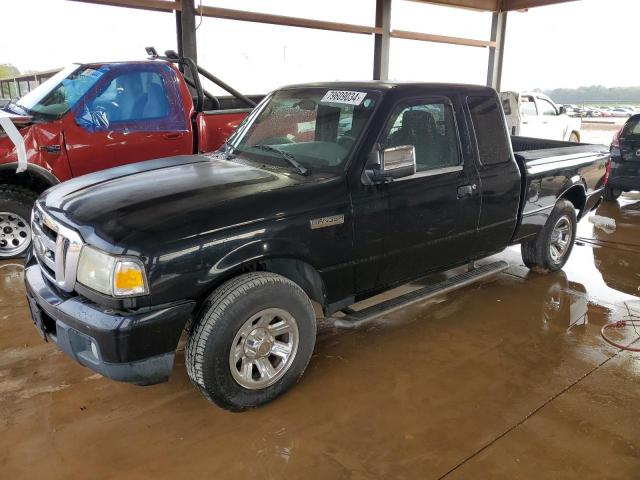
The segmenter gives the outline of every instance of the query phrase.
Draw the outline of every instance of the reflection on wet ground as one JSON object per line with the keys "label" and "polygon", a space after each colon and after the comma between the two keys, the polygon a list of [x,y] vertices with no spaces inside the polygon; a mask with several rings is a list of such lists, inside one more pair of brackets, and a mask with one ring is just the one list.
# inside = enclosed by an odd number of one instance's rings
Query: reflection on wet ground
{"label": "reflection on wet ground", "polygon": [[43,343],[31,324],[23,297],[20,264],[0,263],[0,473],[1,478],[273,478],[376,478],[467,479],[638,478],[640,474],[640,435],[638,431],[640,356],[610,347],[599,335],[603,324],[640,315],[640,201],[622,198],[618,204],[605,204],[595,213],[616,219],[616,230],[607,233],[585,220],[579,226],[580,242],[563,272],[546,276],[534,275],[522,266],[518,249],[510,249],[497,256],[508,261],[512,268],[492,280],[404,309],[355,330],[338,330],[323,321],[314,357],[301,383],[282,399],[261,409],[235,415],[212,407],[190,386],[181,353],[169,384],[143,388],[108,381],[73,363],[49,344]]}

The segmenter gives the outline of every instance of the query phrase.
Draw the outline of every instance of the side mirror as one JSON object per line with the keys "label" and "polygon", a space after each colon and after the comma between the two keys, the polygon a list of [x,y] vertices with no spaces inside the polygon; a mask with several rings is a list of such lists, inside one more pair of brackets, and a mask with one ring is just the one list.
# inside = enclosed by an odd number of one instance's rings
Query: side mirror
{"label": "side mirror", "polygon": [[567,114],[567,110],[564,106],[560,106],[559,109],[559,113],[557,114],[562,115]]}
{"label": "side mirror", "polygon": [[365,171],[363,177],[363,181],[367,184],[383,183],[413,175],[416,171],[416,162],[415,147],[412,145],[402,145],[404,146],[393,147],[382,150],[374,149],[371,154],[368,163],[368,167]]}
{"label": "side mirror", "polygon": [[386,178],[396,179],[406,177],[415,174],[416,170],[416,160],[415,147],[412,145],[402,145],[404,146],[393,147],[382,150],[380,157],[380,174]]}

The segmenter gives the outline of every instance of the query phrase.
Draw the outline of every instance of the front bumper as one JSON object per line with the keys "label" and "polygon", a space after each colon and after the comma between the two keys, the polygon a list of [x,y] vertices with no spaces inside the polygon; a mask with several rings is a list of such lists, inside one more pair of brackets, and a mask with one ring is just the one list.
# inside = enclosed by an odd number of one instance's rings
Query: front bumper
{"label": "front bumper", "polygon": [[191,301],[131,313],[117,312],[90,302],[82,297],[63,297],[43,279],[39,265],[31,265],[25,269],[25,282],[29,304],[34,321],[45,339],[49,338],[55,342],[60,349],[81,364],[107,377],[120,381],[145,385],[159,383],[167,380],[172,370],[176,347],[185,324],[195,306],[195,302]]}

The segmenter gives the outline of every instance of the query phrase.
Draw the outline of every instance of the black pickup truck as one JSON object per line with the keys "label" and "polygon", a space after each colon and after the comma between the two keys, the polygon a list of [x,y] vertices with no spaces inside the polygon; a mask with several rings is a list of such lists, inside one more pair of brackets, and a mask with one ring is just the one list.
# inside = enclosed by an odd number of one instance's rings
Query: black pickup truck
{"label": "black pickup truck", "polygon": [[250,114],[218,153],[207,155],[180,156],[132,164],[73,179],[47,191],[37,202],[32,215],[33,248],[26,261],[25,280],[32,316],[40,332],[78,362],[110,378],[140,384],[163,382],[170,376],[180,335],[187,329],[186,364],[189,377],[207,399],[226,409],[238,410],[261,405],[283,394],[300,378],[311,357],[316,337],[316,315],[312,301],[328,316],[370,296],[435,271],[444,271],[496,253],[513,244],[521,244],[524,264],[541,272],[561,270],[572,250],[578,220],[597,205],[601,199],[608,156],[607,147],[509,137],[499,97],[494,90],[476,86],[366,82],[362,83],[325,83],[291,86],[272,92]]}

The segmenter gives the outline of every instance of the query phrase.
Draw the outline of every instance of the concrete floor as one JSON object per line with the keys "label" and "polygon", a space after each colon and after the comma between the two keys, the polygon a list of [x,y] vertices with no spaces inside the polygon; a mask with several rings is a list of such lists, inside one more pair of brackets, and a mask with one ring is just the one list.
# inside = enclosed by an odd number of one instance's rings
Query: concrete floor
{"label": "concrete floor", "polygon": [[[199,478],[414,479],[640,479],[640,388],[640,356],[608,346],[599,335],[604,323],[640,315],[640,201],[628,198],[600,207],[597,214],[617,219],[616,231],[606,233],[585,219],[579,226],[579,243],[563,272],[545,276],[529,273],[522,265],[517,248],[497,256],[508,261],[512,268],[495,278],[430,301],[419,303],[357,329],[337,330],[325,321],[318,338],[315,354],[301,383],[281,399],[265,407],[241,414],[227,413],[208,404],[189,383],[181,351],[169,383],[145,388],[111,382],[72,362],[52,345],[43,343],[31,323],[23,297],[21,266],[6,262],[0,265],[0,478],[95,479]],[[634,332],[622,332],[621,341],[635,341]]]}

